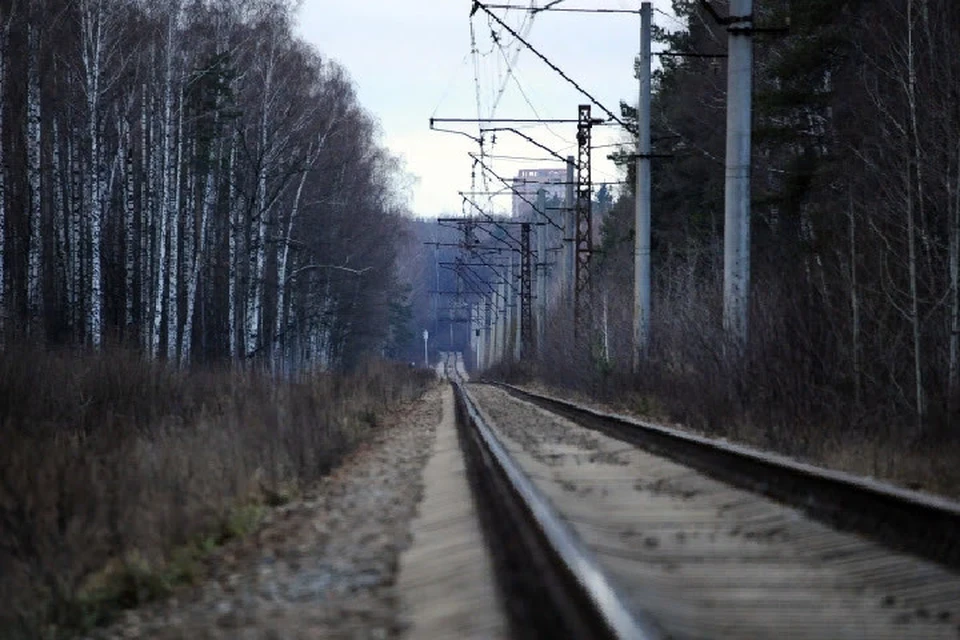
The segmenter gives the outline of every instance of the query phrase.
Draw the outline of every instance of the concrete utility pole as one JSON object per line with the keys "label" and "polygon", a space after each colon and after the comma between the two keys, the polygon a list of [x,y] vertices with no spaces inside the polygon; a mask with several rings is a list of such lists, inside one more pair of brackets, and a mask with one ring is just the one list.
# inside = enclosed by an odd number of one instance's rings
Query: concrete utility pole
{"label": "concrete utility pole", "polygon": [[499,360],[499,341],[500,309],[498,295],[499,291],[499,284],[491,291],[491,355],[489,364],[491,367],[496,365]]}
{"label": "concrete utility pole", "polygon": [[[546,243],[546,225],[540,225],[537,230],[537,258],[536,279],[537,287],[536,291],[537,299],[537,336],[536,341],[538,353],[542,354],[544,346],[547,301],[546,290],[547,268]],[[546,192],[543,188],[537,192],[536,205],[541,220],[546,216]]]}
{"label": "concrete utility pole", "polygon": [[424,329],[423,333],[424,349],[424,366],[429,368],[428,349],[428,342],[429,334],[428,330]]}
{"label": "concrete utility pole", "polygon": [[490,294],[490,342],[489,349],[488,368],[497,365],[498,335],[498,302],[496,296],[496,286]]}
{"label": "concrete utility pole", "polygon": [[476,347],[477,343],[476,334],[476,329],[477,325],[476,318],[476,306],[472,304],[469,308],[469,328],[468,343],[471,356],[472,356],[474,369],[476,369],[478,364],[476,357]]}
{"label": "concrete utility pole", "polygon": [[492,310],[492,300],[490,294],[485,298],[484,347],[484,369],[488,368],[492,365],[493,355],[493,340],[492,323],[493,319]]}
{"label": "concrete utility pole", "polygon": [[564,233],[564,268],[565,294],[570,305],[574,299],[576,276],[575,271],[576,229],[575,190],[575,170],[576,164],[574,156],[567,156],[566,175],[565,216]]}
{"label": "concrete utility pole", "polygon": [[638,371],[641,360],[646,356],[649,340],[649,331],[651,300],[651,168],[650,164],[651,144],[650,119],[651,99],[651,2],[643,2],[641,6],[641,48],[637,68],[637,77],[639,81],[639,96],[637,114],[636,189],[636,207],[634,257],[635,283],[633,371]]}
{"label": "concrete utility pole", "polygon": [[724,330],[743,348],[747,343],[750,275],[750,195],[752,80],[752,0],[730,0],[730,23],[728,27],[728,92],[724,247]]}
{"label": "concrete utility pole", "polygon": [[486,343],[485,316],[485,303],[482,299],[478,304],[478,345],[477,368],[478,372],[482,372],[486,366]]}
{"label": "concrete utility pole", "polygon": [[474,306],[474,326],[475,336],[474,341],[476,353],[475,354],[475,368],[477,372],[482,371],[482,356],[483,352],[482,335],[482,316],[481,312],[482,308],[482,303],[478,301]]}

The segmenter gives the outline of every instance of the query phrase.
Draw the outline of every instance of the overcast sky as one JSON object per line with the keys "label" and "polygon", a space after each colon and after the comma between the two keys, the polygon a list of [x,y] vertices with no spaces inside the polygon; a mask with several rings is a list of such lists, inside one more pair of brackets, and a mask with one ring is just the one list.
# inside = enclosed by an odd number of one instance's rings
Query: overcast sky
{"label": "overcast sky", "polygon": [[[477,83],[480,87],[481,117],[518,118],[577,118],[577,105],[588,101],[526,48],[521,48],[509,75],[507,62],[518,48],[515,40],[480,11],[472,19],[477,42],[479,83],[474,82],[474,58],[471,54],[470,0],[303,0],[299,24],[300,35],[327,56],[340,62],[353,78],[361,103],[380,121],[385,145],[404,160],[408,171],[417,178],[410,194],[410,209],[420,217],[460,213],[463,201],[457,192],[471,190],[471,161],[466,152],[477,151],[477,144],[466,137],[429,130],[430,117],[477,118]],[[638,90],[632,67],[639,48],[639,15],[610,14],[540,13],[531,20],[525,12],[500,10],[496,13],[517,31],[527,19],[528,41],[604,105],[619,115],[619,101],[635,103]],[[561,165],[515,134],[501,133],[489,154],[545,159],[537,161],[494,159],[491,168],[506,179],[522,168],[547,168]],[[576,153],[575,124],[559,124],[548,127],[523,125],[525,133],[564,156]],[[603,147],[623,136],[611,127],[597,127],[594,136],[594,183],[621,180],[616,168],[605,157],[611,149]],[[598,8],[639,9],[640,0],[566,0],[561,6]],[[676,29],[677,23],[668,13],[670,0],[655,0],[654,24]],[[489,199],[477,196],[483,205],[509,211],[510,199],[504,195]],[[475,136],[477,124],[463,124],[455,126]],[[490,190],[504,186],[490,175]],[[490,38],[493,31],[500,32],[500,47]],[[512,0],[515,6],[531,6],[529,0]],[[494,110],[495,96],[505,87]],[[593,116],[604,116],[595,105]],[[476,181],[478,191],[481,184],[479,172]]]}

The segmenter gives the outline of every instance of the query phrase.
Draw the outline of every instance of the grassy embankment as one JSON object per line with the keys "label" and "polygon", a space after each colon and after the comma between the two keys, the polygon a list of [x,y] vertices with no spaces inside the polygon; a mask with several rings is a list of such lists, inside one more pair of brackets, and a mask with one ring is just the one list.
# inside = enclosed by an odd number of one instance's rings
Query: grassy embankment
{"label": "grassy embankment", "polygon": [[0,638],[62,637],[107,621],[120,610],[170,593],[176,586],[197,581],[205,574],[204,558],[225,542],[255,530],[266,508],[291,499],[302,488],[332,469],[353,447],[381,425],[388,410],[418,397],[429,384],[433,374],[376,363],[348,376],[319,374],[298,382],[278,383],[261,374],[223,370],[177,371],[120,350],[97,355],[22,349],[0,353]]}

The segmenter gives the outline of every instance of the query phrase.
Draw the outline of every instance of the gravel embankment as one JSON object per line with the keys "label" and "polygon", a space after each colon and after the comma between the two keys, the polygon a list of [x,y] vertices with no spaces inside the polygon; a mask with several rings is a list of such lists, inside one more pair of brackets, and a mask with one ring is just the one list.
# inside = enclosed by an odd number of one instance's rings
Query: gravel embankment
{"label": "gravel embankment", "polygon": [[212,578],[201,586],[179,592],[165,602],[125,613],[120,623],[91,635],[96,639],[145,638],[171,639],[232,638],[252,639],[339,638],[390,638],[400,634],[399,599],[394,587],[400,553],[410,544],[409,526],[422,494],[422,470],[432,448],[435,429],[441,418],[441,393],[437,387],[426,394],[423,400],[349,456],[338,469],[298,500],[271,512],[258,532],[242,544],[227,545],[218,555]]}

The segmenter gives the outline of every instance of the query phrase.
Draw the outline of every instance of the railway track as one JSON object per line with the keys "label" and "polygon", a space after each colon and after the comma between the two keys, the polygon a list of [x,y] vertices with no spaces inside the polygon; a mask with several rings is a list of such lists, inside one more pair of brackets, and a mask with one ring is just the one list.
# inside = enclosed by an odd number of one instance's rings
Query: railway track
{"label": "railway track", "polygon": [[518,389],[468,383],[451,362],[446,368],[456,391],[460,437],[489,542],[504,549],[497,562],[512,613],[526,636],[557,637],[678,638],[960,638],[960,575],[957,570],[960,508],[949,502],[617,416]]}

